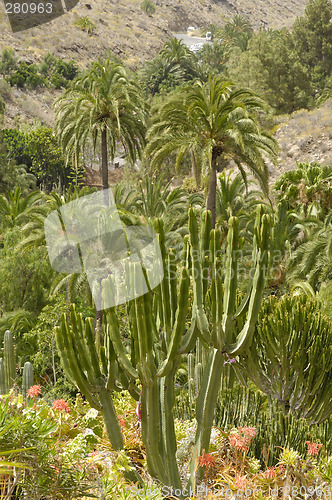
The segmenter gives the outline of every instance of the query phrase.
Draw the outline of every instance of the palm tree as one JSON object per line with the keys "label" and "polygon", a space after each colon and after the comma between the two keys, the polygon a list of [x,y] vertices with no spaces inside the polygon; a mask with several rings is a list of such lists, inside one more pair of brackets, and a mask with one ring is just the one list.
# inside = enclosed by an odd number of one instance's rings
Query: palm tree
{"label": "palm tree", "polygon": [[22,197],[21,189],[18,187],[13,191],[7,192],[7,195],[0,195],[0,228],[4,229],[9,228],[27,223],[30,217],[35,217],[44,214],[45,208],[43,203],[44,199],[43,194],[39,191],[35,191],[24,197]]}
{"label": "palm tree", "polygon": [[160,166],[163,160],[173,151],[177,151],[177,163],[179,164],[186,153],[191,151],[200,150],[208,163],[209,183],[206,207],[212,212],[212,223],[215,227],[217,175],[217,167],[221,170],[225,169],[228,160],[232,159],[239,169],[246,183],[247,174],[244,168],[246,166],[258,180],[265,194],[268,194],[268,170],[265,160],[266,156],[275,162],[277,154],[277,144],[274,138],[268,133],[261,129],[258,122],[257,113],[266,111],[265,102],[249,89],[234,90],[231,82],[224,81],[221,77],[210,77],[207,83],[197,81],[193,86],[182,89],[161,106],[153,118],[152,125],[148,133],[148,144],[146,148],[146,155],[150,157],[152,166]]}
{"label": "palm tree", "polygon": [[81,152],[92,137],[94,149],[100,136],[102,164],[101,168],[103,189],[108,189],[108,156],[112,162],[116,153],[117,143],[122,144],[127,152],[129,160],[133,163],[140,155],[145,139],[145,120],[147,107],[141,96],[140,89],[134,82],[130,80],[123,66],[106,60],[102,60],[93,64],[90,70],[75,80],[72,86],[61,96],[55,101],[56,125],[56,131],[67,159],[71,159],[74,153],[75,158],[79,158]]}
{"label": "palm tree", "polygon": [[310,284],[315,291],[318,291],[321,285],[332,280],[332,215],[330,212],[326,217],[324,221],[309,219],[302,224],[306,227],[307,225],[306,237],[305,241],[297,247],[291,256],[288,268],[288,278],[293,283],[298,281],[305,280]]}

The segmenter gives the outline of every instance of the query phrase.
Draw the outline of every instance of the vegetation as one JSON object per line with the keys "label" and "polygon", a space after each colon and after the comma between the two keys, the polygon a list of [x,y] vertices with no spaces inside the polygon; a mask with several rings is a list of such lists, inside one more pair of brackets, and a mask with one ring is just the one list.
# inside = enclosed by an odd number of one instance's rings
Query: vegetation
{"label": "vegetation", "polygon": [[[331,394],[332,372],[332,166],[320,161],[295,162],[272,184],[268,173],[280,154],[272,115],[318,104],[332,75],[328,58],[331,6],[327,0],[310,0],[304,16],[296,21],[292,31],[255,31],[240,15],[218,27],[210,26],[215,41],[196,55],[175,38],[168,41],[156,57],[134,74],[125,64],[101,58],[79,74],[76,66],[47,54],[39,66],[16,61],[14,51],[5,48],[0,63],[0,74],[13,85],[67,87],[55,98],[55,130],[38,123],[7,127],[7,102],[0,100],[0,114],[3,118],[0,144],[0,498],[64,499],[175,498],[181,500],[245,495],[249,488],[254,498],[330,498],[332,477],[332,417]],[[86,248],[96,258],[110,240],[115,253],[118,242],[117,233],[104,233],[107,211],[99,211],[91,229],[101,239],[96,247],[91,237],[82,243],[76,222],[70,229],[65,210],[98,191],[96,187],[81,185],[84,166],[99,161],[101,188],[109,188],[109,163],[120,155],[127,161],[124,180],[111,187],[125,242],[121,259],[108,253],[84,273]],[[104,305],[114,303],[114,278],[121,266],[125,274],[120,287],[133,293],[128,301],[118,294],[118,304],[102,309],[93,300],[98,292]],[[56,269],[50,256],[51,242],[67,262],[76,251],[80,266]],[[44,220],[52,224],[52,216],[58,229],[52,243]],[[147,251],[152,245],[143,229],[155,234],[156,255]],[[135,233],[142,235],[136,256],[132,246]],[[91,272],[98,271],[98,279],[90,288]],[[92,226],[87,213],[83,223]]]}

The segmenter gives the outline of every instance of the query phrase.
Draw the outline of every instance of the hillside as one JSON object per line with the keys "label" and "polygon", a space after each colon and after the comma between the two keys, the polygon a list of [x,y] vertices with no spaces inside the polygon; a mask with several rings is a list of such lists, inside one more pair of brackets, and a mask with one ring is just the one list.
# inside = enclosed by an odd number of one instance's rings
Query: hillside
{"label": "hillside", "polygon": [[[188,25],[205,26],[211,23],[222,24],[224,18],[239,14],[247,16],[255,28],[262,26],[274,28],[291,25],[298,14],[302,16],[307,0],[294,0],[290,2],[283,0],[258,0],[253,4],[247,0],[171,0],[155,0],[156,10],[153,16],[149,16],[140,9],[141,0],[85,0],[78,3],[75,8],[66,14],[46,24],[13,34],[6,15],[4,4],[0,1],[0,51],[6,46],[13,47],[21,59],[38,61],[47,51],[67,59],[74,59],[84,64],[90,60],[109,52],[120,57],[132,66],[138,65],[145,60],[152,57],[173,32],[185,31]],[[94,34],[90,35],[74,25],[75,21],[82,16],[88,16],[95,26]]]}

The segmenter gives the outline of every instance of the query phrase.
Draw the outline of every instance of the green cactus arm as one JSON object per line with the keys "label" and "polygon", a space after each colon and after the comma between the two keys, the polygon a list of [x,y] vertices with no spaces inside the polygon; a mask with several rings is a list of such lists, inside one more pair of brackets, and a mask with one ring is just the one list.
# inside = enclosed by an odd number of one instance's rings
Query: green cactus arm
{"label": "green cactus arm", "polygon": [[160,380],[160,398],[162,422],[162,429],[164,454],[163,456],[168,475],[169,483],[174,489],[181,489],[182,487],[178,468],[176,460],[173,459],[176,456],[177,446],[174,424],[173,405],[174,407],[174,378],[176,367],[173,367],[173,370],[165,377]]}
{"label": "green cactus arm", "polygon": [[163,221],[160,219],[156,219],[156,230],[158,234],[158,239],[163,263],[164,277],[160,285],[162,313],[164,330],[166,335],[166,339],[167,346],[169,341],[171,333],[171,315],[170,292],[169,275],[168,260],[168,256],[166,247],[165,242],[165,235]]}
{"label": "green cactus arm", "polygon": [[227,349],[228,353],[234,356],[239,354],[249,347],[252,341],[256,321],[258,317],[260,307],[265,284],[267,271],[269,260],[269,253],[266,248],[268,237],[268,231],[270,223],[268,216],[263,215],[262,222],[264,239],[262,241],[262,248],[259,249],[257,255],[256,266],[253,283],[253,289],[249,304],[247,316],[247,320],[235,343],[233,344]]}
{"label": "green cactus arm", "polygon": [[16,377],[16,366],[15,353],[12,334],[8,329],[4,335],[4,366],[5,380],[6,392],[9,392],[14,384]]}
{"label": "green cactus arm", "polygon": [[71,326],[75,340],[75,344],[79,353],[81,364],[85,369],[87,373],[87,377],[91,382],[95,383],[95,374],[92,365],[91,357],[88,348],[84,334],[85,329],[82,315],[77,315],[75,305],[72,304],[70,314],[71,322]]}
{"label": "green cactus arm", "polygon": [[73,340],[67,321],[65,314],[63,314],[61,320],[61,327],[56,327],[56,342],[65,371],[69,378],[79,389],[81,393],[85,395],[91,406],[97,409],[101,408],[93,394],[96,390],[89,382],[83,371],[79,361],[73,344]]}
{"label": "green cactus arm", "polygon": [[117,356],[118,361],[123,369],[133,378],[136,379],[138,378],[138,374],[136,369],[132,365],[130,359],[128,358],[126,350],[121,339],[121,335],[120,335],[118,319],[113,307],[106,312],[107,323],[106,327],[110,336],[114,348]]}
{"label": "green cactus arm", "polygon": [[119,450],[123,449],[124,444],[121,429],[118,418],[116,414],[113,402],[109,392],[106,388],[102,388],[99,394],[99,398],[102,406],[101,411],[102,411],[107,433],[111,443],[114,450]]}
{"label": "green cactus arm", "polygon": [[220,344],[223,344],[222,340],[228,345],[233,333],[234,327],[234,321],[233,317],[236,300],[237,288],[237,254],[239,246],[239,240],[238,219],[235,217],[230,217],[229,222],[229,228],[227,238],[227,248],[226,271],[224,283],[224,291],[223,308],[224,312],[222,320],[222,328],[225,333],[225,339],[218,340]]}
{"label": "green cactus arm", "polygon": [[175,254],[173,249],[170,249],[168,256],[168,271],[169,281],[170,299],[171,321],[171,327],[174,326],[176,310],[177,310],[177,267]]}
{"label": "green cactus arm", "polygon": [[191,250],[192,263],[193,281],[194,293],[197,312],[196,313],[197,325],[199,329],[199,336],[205,345],[209,345],[210,339],[209,324],[204,310],[203,301],[203,293],[202,270],[199,248],[198,231],[198,227],[196,217],[192,207],[189,211],[189,231]]}
{"label": "green cactus arm", "polygon": [[178,352],[182,336],[185,328],[186,318],[188,308],[189,288],[190,280],[187,269],[183,267],[179,290],[178,299],[178,305],[176,313],[176,317],[166,358],[162,365],[157,372],[157,377],[164,377],[171,371],[175,357]]}
{"label": "green cactus arm", "polygon": [[22,384],[22,388],[23,396],[25,399],[27,391],[33,384],[34,380],[33,366],[32,363],[28,362],[25,362],[23,369]]}
{"label": "green cactus arm", "polygon": [[2,395],[6,394],[5,373],[4,368],[4,363],[3,358],[0,358],[0,395]]}

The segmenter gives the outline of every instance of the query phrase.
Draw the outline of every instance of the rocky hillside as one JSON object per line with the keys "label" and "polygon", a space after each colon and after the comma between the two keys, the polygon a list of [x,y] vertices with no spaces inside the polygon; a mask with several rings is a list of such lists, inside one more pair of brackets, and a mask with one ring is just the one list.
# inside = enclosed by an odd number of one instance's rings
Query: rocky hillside
{"label": "rocky hillside", "polygon": [[[75,59],[83,64],[100,56],[104,56],[108,51],[119,56],[132,66],[137,66],[146,59],[152,57],[173,32],[183,32],[190,25],[203,27],[211,23],[222,24],[225,17],[232,17],[235,13],[247,16],[255,27],[264,26],[273,28],[291,25],[297,15],[303,14],[307,0],[256,0],[255,4],[247,0],[154,0],[156,11],[152,16],[148,16],[140,7],[143,0],[82,0],[68,13],[46,24],[13,34],[5,11],[4,2],[0,2],[0,50],[5,46],[13,47],[21,59],[38,61],[47,51],[67,59]],[[74,25],[76,20],[86,16],[91,20],[95,27],[91,36]]]}

